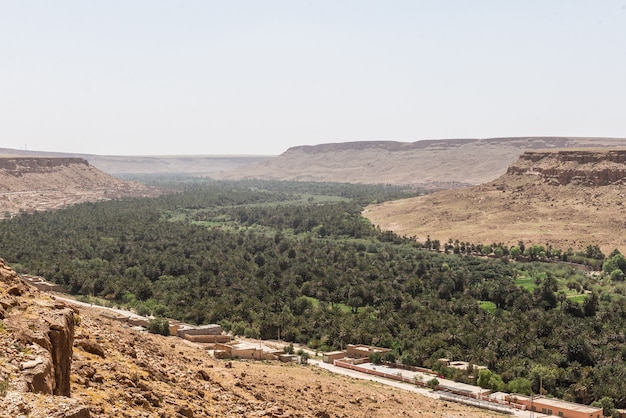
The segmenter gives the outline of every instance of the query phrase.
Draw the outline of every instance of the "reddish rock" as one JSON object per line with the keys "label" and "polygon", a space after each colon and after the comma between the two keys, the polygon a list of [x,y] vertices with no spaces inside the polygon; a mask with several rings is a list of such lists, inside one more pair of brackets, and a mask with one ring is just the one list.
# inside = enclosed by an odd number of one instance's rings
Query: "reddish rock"
{"label": "reddish rock", "polygon": [[86,339],[82,339],[76,342],[76,346],[82,349],[87,352],[98,356],[102,358],[106,358],[106,355],[104,349],[101,345],[94,341]]}

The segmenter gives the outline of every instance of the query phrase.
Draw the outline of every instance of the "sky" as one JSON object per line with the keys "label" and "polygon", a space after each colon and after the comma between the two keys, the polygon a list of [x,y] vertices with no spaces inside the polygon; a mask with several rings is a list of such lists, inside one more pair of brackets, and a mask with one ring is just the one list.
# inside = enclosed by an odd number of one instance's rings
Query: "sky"
{"label": "sky", "polygon": [[508,136],[577,136],[626,137],[626,0],[387,0],[383,1],[313,0],[257,1],[215,0],[0,0],[0,147],[32,150],[111,155],[185,155],[232,154],[277,155],[294,146],[335,142],[385,140],[412,142],[425,139],[501,137]]}

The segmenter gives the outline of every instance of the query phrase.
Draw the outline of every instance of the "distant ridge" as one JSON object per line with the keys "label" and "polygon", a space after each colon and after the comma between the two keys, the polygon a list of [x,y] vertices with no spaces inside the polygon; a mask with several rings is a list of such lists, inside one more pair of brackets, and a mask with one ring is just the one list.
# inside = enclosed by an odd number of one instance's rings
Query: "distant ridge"
{"label": "distant ridge", "polygon": [[447,189],[480,184],[492,180],[505,173],[508,167],[526,150],[573,148],[626,147],[626,138],[555,137],[542,136],[536,137],[466,138],[426,140],[411,142],[385,141],[362,141],[295,146],[278,156],[240,155],[106,156],[98,155],[29,151],[0,148],[0,154],[11,155],[84,158],[93,166],[111,175],[118,176],[141,174],[176,174],[202,176],[218,179],[248,179],[252,178],[278,180],[411,185],[435,189]]}
{"label": "distant ridge", "polygon": [[464,138],[423,140],[412,142],[382,141],[359,141],[340,143],[328,143],[316,145],[307,145],[291,147],[286,152],[300,151],[310,153],[328,152],[342,150],[382,149],[388,151],[406,151],[420,149],[431,149],[440,147],[446,149],[472,144],[500,145],[513,146],[525,149],[563,148],[603,146],[619,146],[626,143],[626,139],[614,138],[553,137],[504,137],[500,138]]}
{"label": "distant ridge", "polygon": [[111,175],[146,174],[179,174],[215,177],[226,171],[236,170],[238,167],[260,162],[272,158],[268,156],[246,155],[183,155],[161,156],[121,156],[66,153],[18,150],[5,148],[0,148],[0,155],[11,156],[27,156],[73,158],[81,158],[86,160],[95,167]]}
{"label": "distant ridge", "polygon": [[416,185],[438,189],[475,185],[492,180],[505,173],[508,167],[526,150],[591,147],[626,147],[626,139],[610,138],[542,137],[512,137],[506,138],[421,140],[414,142],[376,141],[363,141],[300,146],[290,148],[279,156],[256,164],[240,167],[236,170],[225,173],[222,177],[235,179],[252,178],[287,180],[393,184]]}

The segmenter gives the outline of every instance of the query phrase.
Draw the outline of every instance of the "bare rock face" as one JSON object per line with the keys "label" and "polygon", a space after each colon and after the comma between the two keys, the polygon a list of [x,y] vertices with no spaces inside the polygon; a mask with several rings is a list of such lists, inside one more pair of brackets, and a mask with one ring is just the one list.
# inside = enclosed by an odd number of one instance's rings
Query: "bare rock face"
{"label": "bare rock face", "polygon": [[45,321],[49,324],[48,338],[51,344],[51,353],[54,366],[55,385],[53,393],[56,395],[66,396],[70,396],[70,377],[71,363],[73,351],[74,327],[74,313],[72,309],[66,308],[57,312]]}
{"label": "bare rock face", "polygon": [[70,398],[62,397],[46,396],[30,393],[11,391],[2,400],[0,411],[0,418],[28,417],[65,418],[91,418],[91,410],[80,401]]}
{"label": "bare rock face", "polygon": [[[14,354],[19,361],[19,371],[16,375],[14,386],[23,391],[64,396],[70,396],[70,374],[74,335],[74,311],[64,304],[42,298],[34,300],[32,293],[38,292],[20,280],[14,271],[5,265],[0,258],[0,281],[6,290],[0,294],[0,305],[2,309],[3,322],[7,328],[11,330],[15,340],[13,346]],[[27,302],[24,300],[33,298]]]}
{"label": "bare rock face", "polygon": [[67,166],[74,164],[80,164],[88,166],[88,162],[86,160],[78,158],[40,158],[17,157],[13,158],[0,158],[0,168],[8,174],[18,177],[23,175],[25,170],[35,173],[48,173],[53,171],[56,167]]}
{"label": "bare rock face", "polygon": [[27,360],[23,365],[24,372],[21,377],[23,383],[20,387],[32,392],[43,393],[65,396],[70,396],[70,376],[74,331],[74,313],[70,308],[56,309],[44,306],[32,306],[29,313],[34,311],[35,315],[23,315],[12,311],[7,319],[7,323],[13,330],[17,331],[18,340],[30,357],[35,356],[35,358]]}
{"label": "bare rock face", "polygon": [[505,173],[510,164],[514,163],[525,150],[600,147],[626,147],[626,139],[554,137],[519,137],[508,138],[423,140],[410,143],[389,141],[366,141],[293,147],[275,158],[224,173],[221,178],[256,178],[281,180],[347,182],[353,183],[413,185],[438,190],[482,184],[494,180]]}
{"label": "bare rock face", "polygon": [[123,181],[107,174],[90,165],[87,160],[80,158],[36,157],[12,157],[0,156],[0,198],[3,202],[4,216],[12,216],[21,211],[31,212],[57,209],[73,204],[90,201],[97,201],[130,197],[153,196],[160,194],[158,191],[138,183]]}
{"label": "bare rock face", "polygon": [[81,339],[76,342],[76,346],[82,349],[87,352],[98,356],[105,359],[106,355],[104,349],[101,345],[94,341],[87,339]]}
{"label": "bare rock face", "polygon": [[536,175],[544,182],[554,185],[562,185],[573,184],[587,186],[601,186],[626,184],[626,149],[600,150],[592,150],[575,149],[571,150],[547,151],[527,151],[520,156],[519,160],[508,168],[507,175]]}
{"label": "bare rock face", "polygon": [[48,394],[52,394],[54,390],[55,378],[53,361],[50,352],[35,343],[31,349],[35,354],[35,358],[21,363],[20,367],[23,372],[20,381],[17,386],[19,390],[30,392]]}

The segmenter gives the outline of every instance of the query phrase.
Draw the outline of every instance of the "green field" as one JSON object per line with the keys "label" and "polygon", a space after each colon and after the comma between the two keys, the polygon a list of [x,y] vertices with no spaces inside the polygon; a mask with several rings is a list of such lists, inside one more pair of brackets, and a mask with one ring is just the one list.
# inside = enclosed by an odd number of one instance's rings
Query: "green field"
{"label": "green field", "polygon": [[[332,306],[335,307],[339,308],[342,312],[347,313],[351,313],[351,307],[345,304],[341,303],[333,303]],[[313,297],[308,297],[307,295],[306,299],[310,301],[316,309],[319,305],[320,301],[317,299]]]}
{"label": "green field", "polygon": [[515,280],[515,284],[531,292],[535,289],[536,285],[535,283],[535,279],[527,276],[522,277]]}
{"label": "green field", "polygon": [[490,313],[494,313],[496,309],[496,304],[490,301],[478,301],[479,305],[480,308]]}

